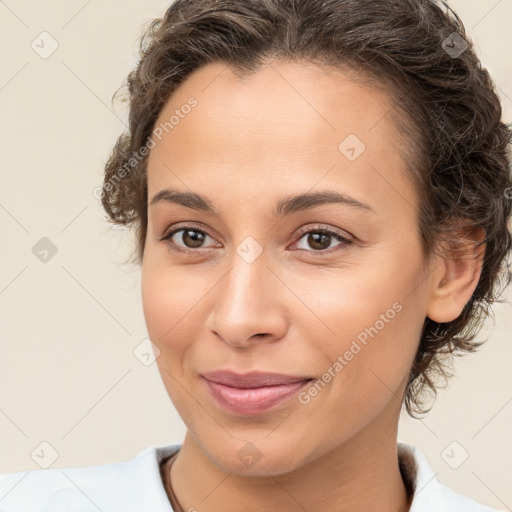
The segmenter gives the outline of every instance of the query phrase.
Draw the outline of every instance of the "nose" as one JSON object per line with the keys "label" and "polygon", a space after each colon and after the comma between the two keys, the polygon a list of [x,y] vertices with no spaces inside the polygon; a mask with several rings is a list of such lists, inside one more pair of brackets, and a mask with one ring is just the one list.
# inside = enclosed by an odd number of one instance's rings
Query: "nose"
{"label": "nose", "polygon": [[264,252],[252,262],[247,261],[234,252],[231,264],[227,272],[215,288],[216,292],[213,297],[214,303],[209,320],[209,329],[226,343],[234,347],[243,348],[251,346],[257,343],[271,343],[283,338],[288,328],[287,311],[286,305],[291,299],[291,295],[277,275],[276,271],[270,267]]}

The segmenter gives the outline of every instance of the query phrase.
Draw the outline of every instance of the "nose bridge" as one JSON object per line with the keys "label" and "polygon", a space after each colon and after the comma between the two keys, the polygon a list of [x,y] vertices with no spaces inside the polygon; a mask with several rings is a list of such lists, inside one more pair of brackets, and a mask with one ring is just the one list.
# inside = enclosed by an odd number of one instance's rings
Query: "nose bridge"
{"label": "nose bridge", "polygon": [[258,242],[252,237],[246,237],[238,246],[234,248],[228,272],[216,296],[213,308],[213,322],[212,329],[227,342],[234,345],[241,345],[252,342],[248,339],[257,334],[265,334],[267,339],[274,339],[283,335],[285,327],[284,311],[279,304],[279,295],[276,291],[276,278],[270,269],[268,254]]}
{"label": "nose bridge", "polygon": [[227,294],[232,299],[230,303],[241,311],[245,308],[250,308],[251,311],[261,307],[259,295],[263,287],[262,285],[268,281],[268,254],[263,252],[263,248],[253,239],[247,237],[237,246],[232,260],[231,271],[229,276]]}

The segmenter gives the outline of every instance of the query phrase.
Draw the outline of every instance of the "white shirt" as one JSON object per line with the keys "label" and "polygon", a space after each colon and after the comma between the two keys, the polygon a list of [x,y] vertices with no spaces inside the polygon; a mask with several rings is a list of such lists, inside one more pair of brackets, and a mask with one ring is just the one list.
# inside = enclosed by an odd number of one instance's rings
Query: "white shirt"
{"label": "white shirt", "polygon": [[[160,475],[159,464],[182,446],[178,444],[160,447],[150,446],[137,454],[134,458],[125,462],[83,467],[39,469],[5,474],[0,474],[0,512],[174,512],[166,493]],[[468,497],[459,494],[438,482],[432,469],[421,451],[410,444],[398,442],[398,449],[411,453],[417,468],[411,479],[415,483],[414,498],[409,512],[502,512],[479,503]]]}

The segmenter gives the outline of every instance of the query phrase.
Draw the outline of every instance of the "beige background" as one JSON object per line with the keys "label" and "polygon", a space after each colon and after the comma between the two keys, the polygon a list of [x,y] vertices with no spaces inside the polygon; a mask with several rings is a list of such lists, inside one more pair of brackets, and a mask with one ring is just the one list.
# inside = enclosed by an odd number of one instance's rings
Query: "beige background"
{"label": "beige background", "polygon": [[[118,104],[113,112],[110,99],[135,62],[143,23],[163,14],[169,3],[159,0],[107,2],[77,0],[36,2],[0,1],[0,38],[3,56],[0,71],[0,127],[1,153],[0,221],[2,241],[0,272],[0,473],[39,468],[38,462],[56,467],[92,465],[128,460],[147,446],[180,443],[186,430],[166,394],[155,364],[146,367],[132,353],[147,335],[141,310],[139,269],[120,265],[130,249],[131,234],[108,226],[93,190],[102,184],[102,169],[111,147],[124,126],[127,112]],[[512,383],[510,375],[512,317],[509,303],[495,306],[496,319],[479,338],[490,337],[479,353],[457,361],[457,375],[440,395],[432,412],[421,422],[403,416],[399,438],[422,448],[441,482],[484,503],[505,510],[512,510]],[[512,64],[510,60],[512,0],[459,0],[450,2],[462,17],[484,63],[496,80],[503,103],[507,123],[512,120]],[[30,45],[45,30],[58,42],[58,49],[44,60]],[[31,250],[45,236],[57,247],[57,253],[44,264]],[[42,445],[46,459],[30,456],[41,451],[41,442],[50,443],[57,458],[52,462],[52,448]],[[467,451],[468,459],[457,469],[450,468],[460,462]],[[43,36],[46,50],[51,49],[49,36]]]}

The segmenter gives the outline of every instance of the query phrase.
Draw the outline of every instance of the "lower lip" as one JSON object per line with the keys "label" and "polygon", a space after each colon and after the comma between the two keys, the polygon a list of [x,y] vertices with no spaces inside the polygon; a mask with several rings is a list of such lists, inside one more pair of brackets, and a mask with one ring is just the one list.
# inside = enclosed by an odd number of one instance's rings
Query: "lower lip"
{"label": "lower lip", "polygon": [[230,412],[241,414],[252,415],[262,413],[281,403],[297,394],[300,390],[310,383],[310,381],[303,381],[287,384],[254,388],[236,388],[213,382],[206,379],[205,380],[211,394],[222,407]]}

